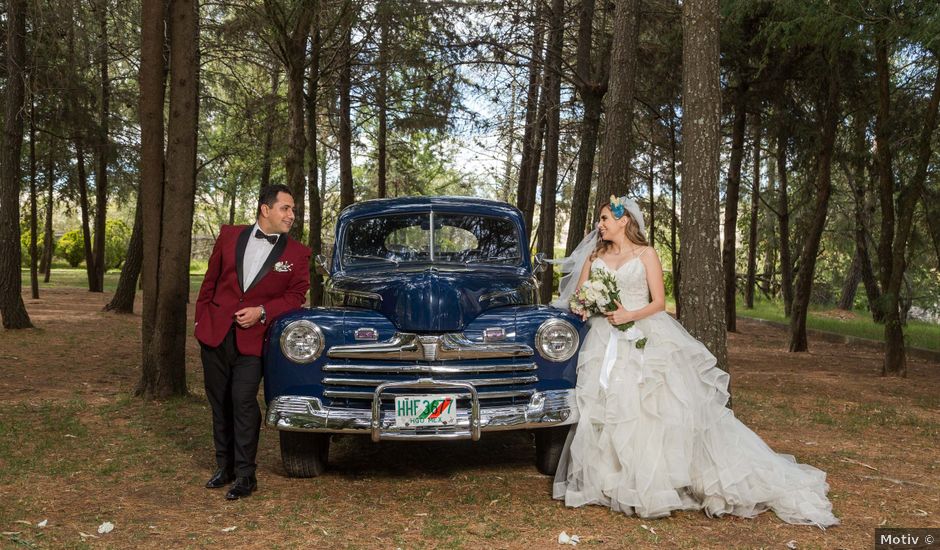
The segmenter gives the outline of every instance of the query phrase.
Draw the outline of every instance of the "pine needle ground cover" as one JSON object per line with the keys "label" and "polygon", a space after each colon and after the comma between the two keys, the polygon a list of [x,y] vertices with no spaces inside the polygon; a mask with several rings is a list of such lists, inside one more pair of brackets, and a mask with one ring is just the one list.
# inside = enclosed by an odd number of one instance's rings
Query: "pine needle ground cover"
{"label": "pine needle ground cover", "polygon": [[0,334],[0,547],[176,548],[225,546],[244,548],[328,547],[351,548],[556,548],[559,533],[578,534],[584,547],[740,548],[783,547],[792,542],[798,548],[871,548],[875,526],[940,527],[940,363],[911,358],[908,379],[880,378],[881,355],[867,349],[810,340],[810,354],[786,354],[787,334],[774,327],[744,320],[729,338],[735,414],[778,451],[828,471],[832,503],[843,525],[827,530],[786,525],[768,512],[751,521],[732,517],[709,519],[700,513],[678,513],[667,519],[646,520],[615,514],[604,508],[568,509],[550,498],[550,479],[537,473],[533,465],[534,445],[526,433],[485,434],[481,442],[371,444],[366,438],[340,437],[331,450],[329,471],[319,479],[287,479],[280,464],[277,433],[263,428],[259,456],[259,492],[247,500],[225,502],[222,493],[202,488],[214,468],[209,409],[203,394],[198,346],[191,337],[188,343],[189,397],[150,403],[131,396],[139,375],[139,317],[101,312],[111,293],[91,294],[81,288],[44,288],[41,301],[25,300],[37,329]]}

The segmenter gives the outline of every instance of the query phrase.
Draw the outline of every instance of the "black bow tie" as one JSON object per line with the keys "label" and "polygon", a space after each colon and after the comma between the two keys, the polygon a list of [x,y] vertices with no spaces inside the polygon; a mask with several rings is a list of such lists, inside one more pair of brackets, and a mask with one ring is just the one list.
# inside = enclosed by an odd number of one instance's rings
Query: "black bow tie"
{"label": "black bow tie", "polygon": [[272,235],[268,235],[263,232],[259,229],[257,229],[254,235],[255,238],[262,239],[266,239],[269,243],[275,245],[280,235],[276,234]]}

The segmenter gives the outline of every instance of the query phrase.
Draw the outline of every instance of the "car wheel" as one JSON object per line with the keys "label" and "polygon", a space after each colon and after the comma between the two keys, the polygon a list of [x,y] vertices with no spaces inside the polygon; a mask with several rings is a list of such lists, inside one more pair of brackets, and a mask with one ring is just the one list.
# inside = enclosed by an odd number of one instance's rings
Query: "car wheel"
{"label": "car wheel", "polygon": [[320,476],[325,470],[327,465],[330,442],[330,434],[284,431],[280,431],[280,442],[282,462],[288,477],[305,478]]}
{"label": "car wheel", "polygon": [[536,458],[536,466],[539,472],[545,475],[554,475],[556,471],[569,430],[571,426],[562,426],[558,427],[545,428],[534,430],[535,436]]}

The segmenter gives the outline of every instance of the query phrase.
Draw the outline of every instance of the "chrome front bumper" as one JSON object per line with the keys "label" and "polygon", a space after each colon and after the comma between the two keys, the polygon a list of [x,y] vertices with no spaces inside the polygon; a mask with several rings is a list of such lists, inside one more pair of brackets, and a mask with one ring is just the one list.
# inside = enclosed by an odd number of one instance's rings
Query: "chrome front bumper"
{"label": "chrome front bumper", "polygon": [[[373,441],[388,440],[418,440],[479,439],[481,432],[492,431],[529,429],[574,424],[579,419],[574,389],[535,392],[526,404],[503,406],[482,407],[473,386],[424,378],[414,381],[383,384],[375,389],[372,409],[323,406],[320,398],[301,396],[280,396],[269,402],[266,417],[267,425],[281,430],[337,433],[370,434]],[[395,426],[395,412],[378,407],[382,400],[390,400],[395,397],[386,390],[402,388],[455,390],[457,397],[470,398],[470,410],[458,411],[456,425],[436,428],[399,428]]]}

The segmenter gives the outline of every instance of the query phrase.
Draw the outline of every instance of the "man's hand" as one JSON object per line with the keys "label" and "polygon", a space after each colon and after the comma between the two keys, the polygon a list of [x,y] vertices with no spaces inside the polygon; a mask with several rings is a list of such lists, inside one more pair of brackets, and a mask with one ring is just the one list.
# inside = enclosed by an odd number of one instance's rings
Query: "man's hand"
{"label": "man's hand", "polygon": [[241,328],[250,328],[259,322],[262,312],[262,308],[258,305],[253,307],[248,307],[237,311],[234,315],[234,319]]}

